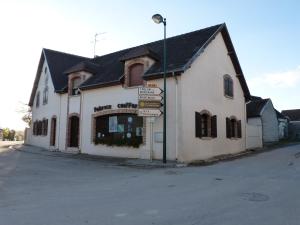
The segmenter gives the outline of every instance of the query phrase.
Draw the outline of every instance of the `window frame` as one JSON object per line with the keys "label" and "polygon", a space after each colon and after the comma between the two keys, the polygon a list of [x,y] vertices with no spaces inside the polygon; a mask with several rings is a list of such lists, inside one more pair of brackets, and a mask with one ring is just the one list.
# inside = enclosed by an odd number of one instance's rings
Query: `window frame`
{"label": "window frame", "polygon": [[[128,78],[127,87],[132,88],[142,86],[144,85],[144,80],[142,76],[144,73],[145,69],[145,65],[143,63],[139,62],[136,62],[128,66],[128,73],[127,80]],[[132,73],[131,75],[132,69],[136,66],[142,66],[142,74],[140,74],[141,84],[134,84],[133,86],[132,81]]]}
{"label": "window frame", "polygon": [[39,108],[40,104],[40,91],[38,91],[36,95],[36,108]]}
{"label": "window frame", "polygon": [[239,120],[234,116],[230,116],[232,117],[226,117],[226,137],[229,139],[238,139],[242,138],[242,131],[241,120]]}
{"label": "window frame", "polygon": [[[71,86],[70,95],[72,96],[76,96],[80,95],[79,87],[82,81],[81,77],[79,76],[75,76],[77,77],[73,77],[71,80]],[[77,79],[79,82],[79,83],[77,87],[73,87],[75,86],[74,83]]]}
{"label": "window frame", "polygon": [[212,115],[209,111],[205,110],[200,111],[202,112],[195,112],[195,135],[197,138],[204,139],[209,139],[216,138],[217,136],[217,117],[216,115]]}
{"label": "window frame", "polygon": [[233,80],[231,76],[227,74],[226,73],[223,77],[223,88],[224,96],[228,98],[233,99],[234,97],[234,84]]}
{"label": "window frame", "polygon": [[[92,142],[96,145],[100,144],[101,145],[128,147],[138,148],[144,144],[144,121],[143,117],[139,117],[136,113],[127,112],[125,113],[115,113],[99,115],[93,117],[93,123]],[[109,132],[109,118],[115,116],[117,117],[118,125],[123,124],[123,132]],[[140,135],[137,135],[137,128],[141,129],[139,132]],[[132,123],[128,121],[129,117],[132,117]],[[125,136],[130,132],[130,137]],[[100,139],[99,134],[104,136]],[[101,124],[100,120],[103,120],[102,124]],[[119,137],[123,134],[123,138]],[[128,130],[130,127],[131,131]],[[103,129],[103,131],[99,130]],[[131,124],[131,126],[128,125]]]}

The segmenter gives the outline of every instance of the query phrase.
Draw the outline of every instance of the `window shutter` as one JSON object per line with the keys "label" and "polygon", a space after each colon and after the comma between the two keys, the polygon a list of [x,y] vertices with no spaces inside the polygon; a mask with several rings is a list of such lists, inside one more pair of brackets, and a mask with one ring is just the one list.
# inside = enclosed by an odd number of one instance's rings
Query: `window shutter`
{"label": "window shutter", "polygon": [[241,138],[242,136],[241,122],[241,120],[237,121],[237,132],[238,138]]}
{"label": "window shutter", "polygon": [[202,127],[201,118],[201,114],[199,112],[195,112],[195,136],[200,138],[202,137],[201,132],[201,128],[202,130],[201,125]]}
{"label": "window shutter", "polygon": [[231,79],[229,79],[229,94],[232,98],[233,96],[233,80]]}
{"label": "window shutter", "polygon": [[211,117],[211,137],[216,138],[217,136],[217,116],[215,115]]}
{"label": "window shutter", "polygon": [[45,134],[47,137],[48,127],[48,119],[46,119],[45,122]]}
{"label": "window shutter", "polygon": [[226,136],[227,138],[231,138],[231,129],[230,118],[226,118]]}

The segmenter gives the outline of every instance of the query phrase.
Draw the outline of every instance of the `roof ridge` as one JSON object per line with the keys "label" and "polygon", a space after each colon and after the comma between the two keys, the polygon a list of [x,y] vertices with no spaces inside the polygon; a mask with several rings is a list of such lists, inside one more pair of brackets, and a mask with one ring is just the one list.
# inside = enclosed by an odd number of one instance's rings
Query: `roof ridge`
{"label": "roof ridge", "polygon": [[[119,53],[123,51],[126,51],[131,50],[135,48],[141,47],[145,47],[150,48],[146,45],[148,45],[159,42],[163,41],[163,39],[159,39],[161,40],[158,40],[146,43],[131,47],[122,49],[117,51],[112,52],[104,55],[98,56],[98,54],[96,58],[94,58],[95,59],[108,56],[112,54]],[[189,35],[193,33],[194,33],[205,30],[211,29],[213,27],[221,26],[225,24],[226,23],[220,23],[222,24],[217,24],[212,26],[203,28],[198,30],[196,30],[189,32],[178,35],[177,35],[170,37],[166,38],[167,41],[171,39],[181,37],[179,36]],[[90,60],[93,60],[93,57],[92,59]],[[150,49],[151,51],[151,48]]]}
{"label": "roof ridge", "polygon": [[55,50],[46,48],[43,48],[43,52],[44,50],[53,52],[62,54],[66,55],[73,56],[81,58],[87,59],[87,61],[93,59],[91,58],[79,55],[77,55],[65,52]]}

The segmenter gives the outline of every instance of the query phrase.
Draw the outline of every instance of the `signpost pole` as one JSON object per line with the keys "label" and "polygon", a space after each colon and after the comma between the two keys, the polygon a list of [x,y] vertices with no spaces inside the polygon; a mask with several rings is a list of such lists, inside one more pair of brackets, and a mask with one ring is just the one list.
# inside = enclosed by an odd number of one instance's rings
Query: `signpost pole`
{"label": "signpost pole", "polygon": [[167,117],[166,104],[166,91],[167,93],[166,86],[166,18],[163,19],[164,29],[164,58],[163,62],[164,66],[164,85],[163,102],[163,163],[166,163],[166,121]]}

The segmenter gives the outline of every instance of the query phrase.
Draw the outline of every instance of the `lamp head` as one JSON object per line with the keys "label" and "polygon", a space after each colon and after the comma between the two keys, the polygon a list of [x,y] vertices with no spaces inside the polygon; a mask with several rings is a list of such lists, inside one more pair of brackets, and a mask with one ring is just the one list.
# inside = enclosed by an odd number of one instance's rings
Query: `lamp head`
{"label": "lamp head", "polygon": [[163,22],[164,19],[163,18],[160,14],[156,14],[152,16],[152,20],[156,23],[158,24]]}

